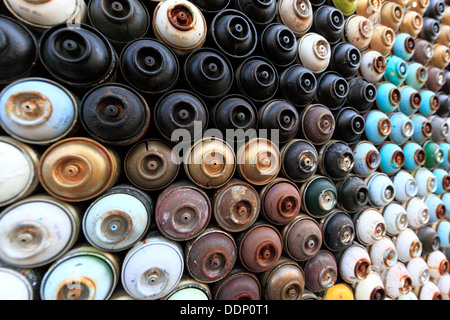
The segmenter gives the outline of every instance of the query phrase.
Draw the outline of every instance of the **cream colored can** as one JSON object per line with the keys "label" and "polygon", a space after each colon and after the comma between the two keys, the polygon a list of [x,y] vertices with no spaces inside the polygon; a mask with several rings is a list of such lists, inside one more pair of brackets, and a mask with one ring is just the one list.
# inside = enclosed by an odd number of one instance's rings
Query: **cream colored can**
{"label": "cream colored can", "polygon": [[6,206],[11,204],[32,194],[38,187],[39,181],[37,173],[40,156],[36,150],[24,143],[12,138],[5,136],[0,136],[0,206]]}

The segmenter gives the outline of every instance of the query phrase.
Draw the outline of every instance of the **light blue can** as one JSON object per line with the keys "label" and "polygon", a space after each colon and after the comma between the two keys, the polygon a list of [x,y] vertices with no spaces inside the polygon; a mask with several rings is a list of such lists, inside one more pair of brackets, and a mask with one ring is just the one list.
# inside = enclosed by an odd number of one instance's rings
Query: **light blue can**
{"label": "light blue can", "polygon": [[381,83],[377,86],[377,95],[375,103],[379,110],[387,114],[391,113],[397,110],[401,100],[401,93],[397,86],[390,82],[385,81]]}
{"label": "light blue can", "polygon": [[405,157],[402,150],[400,146],[396,144],[391,142],[387,142],[381,146],[380,151],[380,155],[381,159],[380,168],[382,172],[388,175],[392,175],[396,173],[401,169],[402,169],[405,162]]}
{"label": "light blue can", "polygon": [[366,122],[365,133],[368,140],[375,144],[379,144],[387,139],[392,130],[392,125],[388,116],[384,112],[377,110],[372,110],[365,114],[364,115]]}
{"label": "light blue can", "polygon": [[393,112],[389,117],[392,125],[392,129],[389,137],[391,141],[397,144],[402,144],[409,140],[412,136],[414,132],[414,125],[410,118],[401,112]]}
{"label": "light blue can", "polygon": [[415,43],[414,39],[410,34],[406,33],[398,33],[395,38],[395,41],[393,47],[393,53],[400,58],[406,61],[407,61],[414,55],[415,49]]}
{"label": "light blue can", "polygon": [[440,143],[440,147],[443,152],[443,162],[441,163],[441,167],[447,169],[450,167],[450,144],[446,142],[442,142],[444,143]]}
{"label": "light blue can", "polygon": [[408,64],[408,72],[406,76],[405,83],[405,84],[410,86],[417,90],[421,90],[422,88],[425,84],[428,78],[428,72],[425,66],[417,62],[411,62],[409,63]]}
{"label": "light blue can", "polygon": [[429,222],[431,223],[436,222],[441,219],[445,217],[446,208],[445,205],[442,200],[439,196],[433,193],[424,198],[424,201],[429,210]]}
{"label": "light blue can", "polygon": [[432,125],[428,118],[420,114],[414,114],[411,118],[412,121],[414,126],[414,134],[413,132],[412,138],[415,142],[420,144],[424,142],[430,138],[432,134]]}
{"label": "light blue can", "polygon": [[449,191],[450,185],[450,176],[447,171],[441,168],[437,168],[432,171],[435,176],[437,180],[437,188],[435,192],[437,194],[442,194],[448,191]]}
{"label": "light blue can", "polygon": [[377,148],[369,141],[359,141],[353,148],[354,161],[354,165],[353,169],[358,176],[366,177],[375,172],[379,167],[381,160],[379,152]]}
{"label": "light blue can", "polygon": [[427,117],[433,115],[438,109],[440,105],[439,100],[435,92],[427,89],[420,91],[420,93],[422,98],[422,102],[420,107],[419,108],[419,112],[423,115]]}
{"label": "light blue can", "polygon": [[391,55],[386,58],[387,63],[386,70],[383,78],[396,86],[402,85],[406,79],[408,71],[408,65],[404,60],[397,56]]}
{"label": "light blue can", "polygon": [[426,155],[424,149],[419,144],[412,141],[408,141],[403,147],[403,152],[405,156],[405,160],[404,167],[407,170],[412,171],[416,170],[422,166],[425,162]]}
{"label": "light blue can", "polygon": [[448,220],[444,219],[433,224],[434,227],[437,232],[438,236],[440,239],[440,244],[441,248],[449,248],[450,246],[450,223]]}
{"label": "light blue can", "polygon": [[401,98],[399,106],[399,111],[403,112],[405,115],[410,116],[417,112],[417,111],[420,107],[422,102],[422,98],[419,91],[410,86],[406,85],[405,85],[400,88],[401,96]]}

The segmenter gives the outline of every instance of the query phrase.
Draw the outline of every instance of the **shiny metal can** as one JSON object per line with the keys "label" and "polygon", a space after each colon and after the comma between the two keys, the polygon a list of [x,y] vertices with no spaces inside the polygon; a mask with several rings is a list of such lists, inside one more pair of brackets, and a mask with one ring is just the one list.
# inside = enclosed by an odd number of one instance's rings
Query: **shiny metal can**
{"label": "shiny metal can", "polygon": [[118,179],[121,170],[120,157],[115,151],[91,139],[82,137],[63,139],[55,143],[48,148],[41,157],[38,171],[41,184],[48,193],[55,197],[68,202],[79,202],[88,200],[94,198],[113,186]]}

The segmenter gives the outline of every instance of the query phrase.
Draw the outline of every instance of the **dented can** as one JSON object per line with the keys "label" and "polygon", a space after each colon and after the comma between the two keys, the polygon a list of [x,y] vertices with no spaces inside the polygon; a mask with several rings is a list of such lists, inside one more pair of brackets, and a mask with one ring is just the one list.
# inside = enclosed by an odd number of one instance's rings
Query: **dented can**
{"label": "dented can", "polygon": [[75,137],[61,140],[53,144],[45,151],[40,160],[39,169],[39,177],[41,184],[48,193],[64,201],[75,202],[85,201],[94,198],[114,185],[118,179],[121,169],[120,158],[116,152],[91,139],[82,137]]}
{"label": "dented can", "polygon": [[120,262],[118,256],[112,253],[106,253],[87,245],[80,244],[65,254],[51,265],[44,275],[41,283],[40,294],[42,300],[107,300],[110,298],[118,284],[120,276]]}
{"label": "dented can", "polygon": [[105,192],[91,203],[84,213],[82,223],[82,227],[85,237],[91,245],[103,251],[112,252],[122,251],[131,247],[144,237],[153,221],[154,207],[154,202],[151,197],[142,191],[130,185],[119,184]]}

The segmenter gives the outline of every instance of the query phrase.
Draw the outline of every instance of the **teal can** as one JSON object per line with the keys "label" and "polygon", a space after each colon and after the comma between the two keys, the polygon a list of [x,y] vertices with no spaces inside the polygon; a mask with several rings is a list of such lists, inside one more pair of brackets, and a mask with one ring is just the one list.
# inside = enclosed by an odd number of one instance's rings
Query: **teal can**
{"label": "teal can", "polygon": [[387,114],[393,112],[397,110],[401,100],[401,92],[398,87],[394,84],[387,81],[385,81],[380,83],[377,87],[377,95],[375,103],[379,110]]}
{"label": "teal can", "polygon": [[425,66],[418,62],[409,62],[408,65],[408,72],[406,76],[405,83],[405,84],[410,86],[417,90],[421,90],[422,88],[425,84],[428,78],[428,72]]}
{"label": "teal can", "polygon": [[400,58],[406,61],[408,61],[414,55],[415,49],[415,42],[413,37],[408,33],[398,33],[396,36],[394,44],[392,49],[394,54],[395,55]]}
{"label": "teal can", "polygon": [[408,71],[408,65],[405,60],[395,55],[387,56],[386,60],[387,64],[386,69],[384,76],[384,79],[397,86],[401,85],[405,82]]}
{"label": "teal can", "polygon": [[399,106],[399,111],[400,111],[405,114],[405,115],[410,116],[417,112],[417,111],[420,107],[422,103],[422,98],[419,91],[412,87],[408,85],[405,85],[400,88],[401,96],[401,98]]}
{"label": "teal can", "polygon": [[425,162],[426,156],[425,152],[421,146],[419,144],[412,141],[408,141],[403,147],[403,152],[405,156],[405,159],[404,168],[409,171],[413,171],[419,169]]}
{"label": "teal can", "polygon": [[380,168],[382,172],[390,176],[396,173],[401,169],[402,169],[405,162],[405,156],[400,146],[397,144],[391,142],[387,142],[381,146],[380,151],[381,160],[380,164]]}
{"label": "teal can", "polygon": [[436,92],[426,89],[425,89],[420,92],[422,99],[422,103],[420,107],[419,108],[419,112],[423,115],[427,117],[433,115],[439,109],[440,105],[439,99],[435,93]]}

